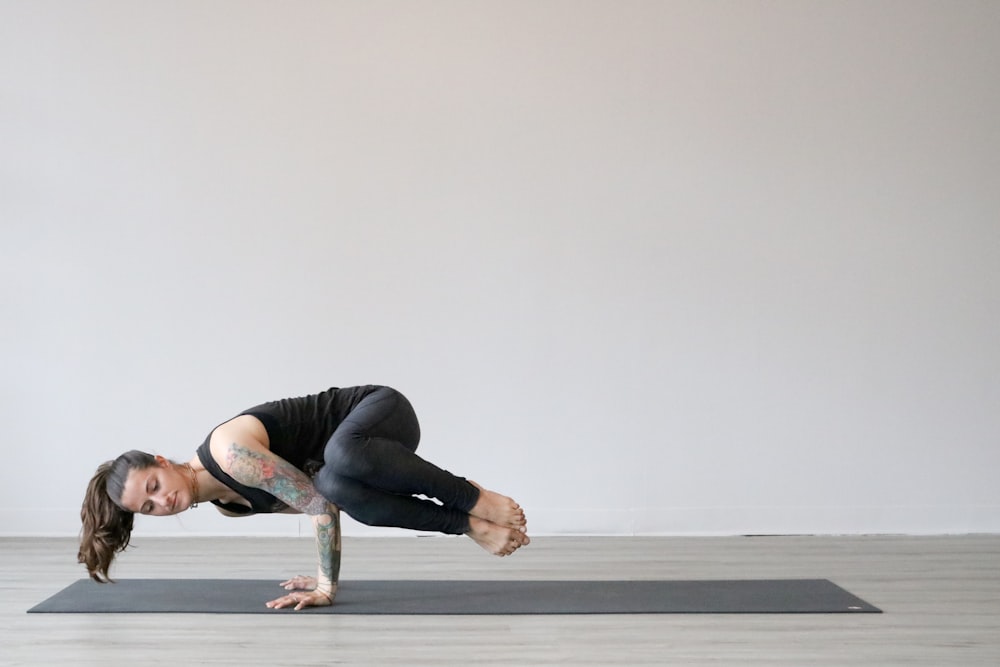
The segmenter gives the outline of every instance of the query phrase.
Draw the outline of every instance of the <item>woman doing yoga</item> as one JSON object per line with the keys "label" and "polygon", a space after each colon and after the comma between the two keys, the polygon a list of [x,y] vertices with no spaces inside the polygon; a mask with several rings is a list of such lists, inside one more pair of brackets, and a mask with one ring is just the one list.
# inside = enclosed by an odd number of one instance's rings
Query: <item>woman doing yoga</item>
{"label": "woman doing yoga", "polygon": [[297,576],[280,584],[290,593],[266,603],[272,608],[332,605],[339,577],[341,545],[339,509],[364,524],[467,535],[492,554],[504,556],[529,543],[524,512],[515,501],[443,470],[414,454],[421,436],[417,418],[408,400],[392,388],[371,385],[361,387],[333,388],[315,395],[269,402],[250,409],[214,428],[189,462],[179,463],[134,450],[101,465],[89,484],[81,512],[83,526],[78,558],[96,581],[107,582],[113,557],[128,546],[135,514],[173,515],[210,500],[226,516],[280,512],[305,513],[311,517],[320,556],[317,578]]}

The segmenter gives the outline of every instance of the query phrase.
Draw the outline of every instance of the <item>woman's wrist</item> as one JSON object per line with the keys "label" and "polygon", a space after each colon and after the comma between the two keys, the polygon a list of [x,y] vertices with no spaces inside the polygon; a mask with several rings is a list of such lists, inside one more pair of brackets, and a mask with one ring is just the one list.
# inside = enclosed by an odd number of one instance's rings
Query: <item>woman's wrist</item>
{"label": "woman's wrist", "polygon": [[314,589],[316,592],[326,596],[332,601],[334,593],[337,587],[336,583],[331,584],[327,583],[319,585]]}

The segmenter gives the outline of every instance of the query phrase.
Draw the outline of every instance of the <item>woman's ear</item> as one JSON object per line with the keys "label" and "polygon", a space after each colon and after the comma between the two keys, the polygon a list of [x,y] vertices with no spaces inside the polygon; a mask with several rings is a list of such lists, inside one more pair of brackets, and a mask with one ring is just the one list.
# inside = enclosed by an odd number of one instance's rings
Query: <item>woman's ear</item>
{"label": "woman's ear", "polygon": [[160,455],[156,455],[155,458],[157,464],[161,467],[166,468],[170,466],[170,461],[164,457]]}

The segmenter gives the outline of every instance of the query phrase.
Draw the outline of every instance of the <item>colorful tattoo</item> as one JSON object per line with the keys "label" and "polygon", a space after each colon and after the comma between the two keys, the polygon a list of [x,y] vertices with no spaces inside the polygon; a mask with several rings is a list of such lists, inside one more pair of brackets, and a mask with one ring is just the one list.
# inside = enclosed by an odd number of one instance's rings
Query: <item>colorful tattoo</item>
{"label": "colorful tattoo", "polygon": [[270,453],[264,453],[246,447],[234,442],[230,445],[226,455],[226,461],[229,474],[239,482],[247,486],[262,489],[303,513],[314,516],[327,513],[328,502],[315,489],[309,477],[286,461]]}
{"label": "colorful tattoo", "polygon": [[338,508],[328,504],[328,513],[312,517],[316,535],[319,560],[319,567],[317,579],[317,589],[331,594],[331,599],[338,580],[341,560],[341,534]]}
{"label": "colorful tattoo", "polygon": [[294,508],[311,516],[316,535],[319,563],[316,589],[330,597],[331,601],[335,596],[341,561],[341,534],[339,508],[329,502],[317,492],[310,478],[285,460],[272,454],[248,448],[237,443],[232,443],[226,453],[226,461],[229,474],[240,483],[266,491]]}

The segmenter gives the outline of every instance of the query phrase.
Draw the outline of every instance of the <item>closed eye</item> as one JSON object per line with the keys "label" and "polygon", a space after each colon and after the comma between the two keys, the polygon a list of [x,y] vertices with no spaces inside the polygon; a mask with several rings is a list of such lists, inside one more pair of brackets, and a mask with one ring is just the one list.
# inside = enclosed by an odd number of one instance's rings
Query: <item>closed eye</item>
{"label": "closed eye", "polygon": [[[159,487],[159,483],[158,480],[155,480],[151,489],[150,493],[156,493]],[[151,501],[147,503],[145,513],[150,513],[153,511],[154,507],[153,503]]]}
{"label": "closed eye", "polygon": [[[155,475],[151,475],[146,484],[146,492],[148,496],[156,492],[159,487],[159,480]],[[147,501],[141,506],[140,511],[143,514],[150,514],[154,508],[154,504],[151,499]]]}

